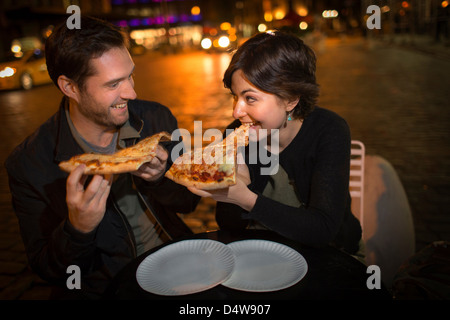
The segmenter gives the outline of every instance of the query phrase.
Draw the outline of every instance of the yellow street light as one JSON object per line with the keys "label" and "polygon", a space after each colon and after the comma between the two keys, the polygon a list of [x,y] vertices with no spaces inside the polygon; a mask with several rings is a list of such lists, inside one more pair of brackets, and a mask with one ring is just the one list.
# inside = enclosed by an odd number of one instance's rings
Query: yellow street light
{"label": "yellow street light", "polygon": [[201,11],[200,8],[201,7],[195,6],[191,8],[191,14],[194,15],[199,15]]}

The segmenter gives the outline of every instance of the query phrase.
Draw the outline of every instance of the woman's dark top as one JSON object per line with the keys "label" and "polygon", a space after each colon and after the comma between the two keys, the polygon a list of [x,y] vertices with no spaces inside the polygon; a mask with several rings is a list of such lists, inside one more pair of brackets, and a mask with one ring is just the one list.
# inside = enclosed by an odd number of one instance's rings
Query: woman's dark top
{"label": "woman's dark top", "polygon": [[[351,212],[351,200],[349,192],[350,150],[351,141],[350,131],[346,121],[333,112],[316,106],[313,112],[308,115],[298,133],[289,145],[278,155],[279,167],[279,175],[268,175],[261,174],[261,169],[270,166],[261,164],[261,152],[258,147],[257,163],[248,163],[255,160],[254,154],[250,154],[250,145],[245,148],[245,160],[249,168],[251,179],[250,189],[259,195],[253,209],[249,212],[236,205],[218,202],[216,212],[216,219],[221,229],[236,230],[243,229],[255,224],[272,230],[286,237],[308,245],[319,246],[331,244],[352,254],[358,251],[361,234],[361,225]],[[293,189],[292,194],[297,197],[297,205],[292,205],[292,201],[275,200],[263,194],[276,183],[280,174],[288,175],[284,187]],[[235,121],[228,128],[233,128],[239,125],[239,121]],[[264,150],[267,154],[265,158],[273,155]],[[289,193],[281,193],[281,197],[285,194],[287,198]]]}

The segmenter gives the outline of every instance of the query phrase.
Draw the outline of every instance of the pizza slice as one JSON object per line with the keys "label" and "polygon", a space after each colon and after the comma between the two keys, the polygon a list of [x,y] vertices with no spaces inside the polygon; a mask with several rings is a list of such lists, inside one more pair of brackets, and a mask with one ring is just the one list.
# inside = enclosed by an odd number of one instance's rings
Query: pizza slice
{"label": "pizza slice", "polygon": [[236,184],[236,175],[237,153],[238,147],[248,145],[248,136],[249,124],[244,124],[228,135],[226,139],[219,143],[196,149],[191,152],[185,153],[176,159],[170,169],[166,172],[165,176],[179,184],[189,187],[192,186],[204,190],[212,190],[224,188]]}
{"label": "pizza slice", "polygon": [[116,174],[130,172],[138,170],[141,165],[152,160],[156,155],[156,149],[160,141],[166,141],[170,140],[170,135],[166,132],[162,132],[146,138],[140,141],[136,144],[110,155],[102,154],[89,153],[77,155],[66,161],[61,162],[59,166],[61,169],[69,173],[81,164],[85,164],[86,166],[84,173],[88,175],[99,174]]}

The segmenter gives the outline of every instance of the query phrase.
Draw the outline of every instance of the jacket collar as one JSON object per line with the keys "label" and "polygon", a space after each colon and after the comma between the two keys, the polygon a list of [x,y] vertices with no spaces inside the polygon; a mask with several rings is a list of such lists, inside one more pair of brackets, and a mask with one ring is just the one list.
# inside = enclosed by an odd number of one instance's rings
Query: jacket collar
{"label": "jacket collar", "polygon": [[[69,100],[65,95],[61,101],[58,113],[57,112],[58,126],[58,130],[55,153],[55,160],[58,162],[65,161],[78,154],[85,153],[81,147],[76,141],[71,132],[66,114],[65,109],[69,102]],[[129,123],[132,128],[139,134],[143,127],[143,121],[135,114],[129,109]],[[133,138],[134,140],[137,136],[131,134],[129,139]],[[129,101],[129,106],[133,102]],[[128,142],[127,146],[131,144]]]}

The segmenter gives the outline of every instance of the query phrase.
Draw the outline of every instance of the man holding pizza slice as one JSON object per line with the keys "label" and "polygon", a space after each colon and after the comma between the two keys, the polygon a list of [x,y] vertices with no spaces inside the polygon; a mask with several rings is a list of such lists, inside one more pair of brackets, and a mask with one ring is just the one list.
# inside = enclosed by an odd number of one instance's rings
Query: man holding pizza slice
{"label": "man holding pizza slice", "polygon": [[[191,233],[190,229],[177,217],[176,212],[192,212],[200,199],[184,187],[163,176],[172,163],[168,155],[176,142],[161,142],[177,128],[177,121],[166,106],[136,99],[133,78],[134,64],[128,51],[126,38],[119,29],[98,19],[81,17],[81,29],[67,29],[65,22],[56,28],[46,43],[46,55],[48,71],[53,81],[64,95],[58,112],[14,150],[6,162],[14,208],[17,215],[30,266],[43,278],[56,285],[57,290],[53,297],[98,298],[118,271],[136,256],[170,239]],[[67,290],[68,266],[79,266],[81,274],[81,289]],[[92,152],[99,155],[84,162],[79,159],[80,155],[92,156]]]}

